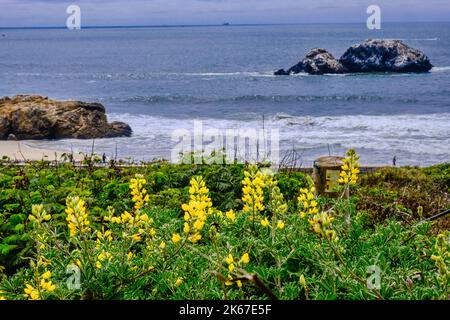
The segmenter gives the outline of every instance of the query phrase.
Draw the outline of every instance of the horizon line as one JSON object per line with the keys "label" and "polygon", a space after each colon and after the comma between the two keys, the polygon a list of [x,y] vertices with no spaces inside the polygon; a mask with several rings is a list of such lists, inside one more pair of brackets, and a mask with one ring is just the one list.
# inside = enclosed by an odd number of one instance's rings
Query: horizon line
{"label": "horizon line", "polygon": [[[165,28],[198,27],[224,27],[257,26],[273,26],[316,25],[339,24],[364,24],[365,22],[308,22],[286,23],[239,23],[233,24],[234,23],[211,24],[169,24],[147,25],[94,25],[82,26],[81,29],[123,29],[127,28],[131,29],[148,28]],[[0,30],[38,29],[67,29],[67,26],[0,26]],[[450,21],[388,21],[383,23],[391,24],[406,23],[408,24],[413,23],[449,23]]]}

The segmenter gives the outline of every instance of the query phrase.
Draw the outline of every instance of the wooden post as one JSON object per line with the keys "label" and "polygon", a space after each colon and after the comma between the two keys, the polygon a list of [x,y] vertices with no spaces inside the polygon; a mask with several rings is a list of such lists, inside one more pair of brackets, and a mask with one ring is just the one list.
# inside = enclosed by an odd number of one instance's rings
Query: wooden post
{"label": "wooden post", "polygon": [[339,176],[343,162],[344,157],[332,156],[326,156],[317,159],[314,161],[313,170],[313,178],[317,194],[320,195],[325,195],[333,197],[338,195],[332,190],[339,185]]}

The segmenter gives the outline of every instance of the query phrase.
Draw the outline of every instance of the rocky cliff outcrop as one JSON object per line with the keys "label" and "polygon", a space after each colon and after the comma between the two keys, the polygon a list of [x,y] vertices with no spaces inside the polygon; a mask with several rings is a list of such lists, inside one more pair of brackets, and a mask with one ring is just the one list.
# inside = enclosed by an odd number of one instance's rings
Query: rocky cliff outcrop
{"label": "rocky cliff outcrop", "polygon": [[428,72],[433,66],[430,62],[429,58],[422,52],[408,46],[399,40],[367,40],[360,44],[350,47],[339,60],[335,59],[332,54],[325,50],[320,48],[314,49],[308,53],[304,59],[297,64],[286,71],[283,68],[275,72],[275,75],[286,75],[299,73],[303,72],[311,74],[323,74],[327,73],[331,74],[350,73],[373,72]]}
{"label": "rocky cliff outcrop", "polygon": [[408,46],[401,41],[397,40],[368,40],[360,44],[350,47],[339,60],[350,72],[427,72],[433,67],[428,57],[422,52]]}
{"label": "rocky cliff outcrop", "polygon": [[107,138],[126,136],[131,136],[132,130],[129,125],[121,122],[108,123],[104,106],[98,103],[89,103],[77,101],[58,101],[39,96],[19,95],[11,98],[5,97],[0,99],[0,140],[4,140],[13,137],[20,140],[29,139],[51,139],[74,138],[78,139]]}
{"label": "rocky cliff outcrop", "polygon": [[340,62],[333,57],[333,55],[324,49],[320,48],[315,48],[310,51],[305,57],[304,59],[294,66],[287,71],[281,70],[278,71],[279,75],[283,74],[283,72],[286,74],[291,74],[306,73],[318,75],[328,73],[333,74],[337,74],[344,73],[346,70]]}

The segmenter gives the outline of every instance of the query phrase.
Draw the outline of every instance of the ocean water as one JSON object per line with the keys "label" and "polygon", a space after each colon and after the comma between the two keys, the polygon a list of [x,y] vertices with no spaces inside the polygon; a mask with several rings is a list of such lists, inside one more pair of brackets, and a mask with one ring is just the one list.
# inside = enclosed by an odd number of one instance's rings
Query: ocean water
{"label": "ocean water", "polygon": [[[263,128],[279,130],[281,154],[293,149],[302,156],[301,163],[308,167],[317,156],[330,154],[342,155],[349,146],[356,148],[365,164],[390,164],[395,154],[399,165],[428,165],[450,161],[450,23],[410,23],[406,24],[383,24],[382,30],[371,31],[363,24],[342,24],[259,26],[136,28],[66,30],[62,29],[0,30],[0,66],[0,95],[39,94],[58,99],[71,99],[100,102],[105,105],[109,119],[127,122],[135,131],[131,138],[95,139],[95,151],[112,157],[116,151],[121,158],[129,156],[136,161],[163,158],[169,159],[175,143],[170,136],[177,129],[193,130],[195,120],[201,120],[205,128]],[[338,57],[350,46],[369,38],[401,39],[411,46],[423,50],[430,58],[435,67],[428,74],[365,74],[337,76],[330,75],[314,76],[304,74],[287,77],[272,76],[274,70],[289,67],[298,62],[312,47],[323,47]],[[68,139],[56,141],[25,141],[28,145],[60,150],[90,152],[93,141]]]}

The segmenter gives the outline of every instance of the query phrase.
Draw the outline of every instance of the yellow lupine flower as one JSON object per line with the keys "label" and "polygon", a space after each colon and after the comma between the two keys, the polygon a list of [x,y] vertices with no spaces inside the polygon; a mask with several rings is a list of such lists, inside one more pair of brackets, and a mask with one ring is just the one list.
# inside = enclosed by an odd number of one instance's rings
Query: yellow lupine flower
{"label": "yellow lupine flower", "polygon": [[188,238],[188,239],[191,243],[195,243],[199,241],[201,239],[201,235],[197,233],[196,234],[190,235]]}
{"label": "yellow lupine flower", "polygon": [[29,220],[37,223],[38,225],[44,222],[46,222],[50,220],[51,219],[51,215],[46,212],[42,204],[40,205],[32,205],[32,213],[28,216]]}
{"label": "yellow lupine flower", "polygon": [[176,286],[181,286],[181,285],[183,282],[183,278],[179,277],[181,278],[177,278],[176,283],[175,281]]}
{"label": "yellow lupine flower", "polygon": [[277,228],[281,230],[284,229],[285,225],[285,224],[284,222],[280,220],[279,222],[278,220],[277,227]]}
{"label": "yellow lupine flower", "polygon": [[180,235],[178,234],[173,234],[172,239],[173,242],[176,243],[180,241],[181,239]]}
{"label": "yellow lupine flower", "polygon": [[40,300],[40,296],[39,291],[29,284],[26,284],[26,286],[24,290],[24,295],[26,299],[33,300]]}
{"label": "yellow lupine flower", "polygon": [[196,221],[195,221],[193,225],[194,229],[198,231],[202,230],[203,227],[205,223],[203,220],[198,220]]}
{"label": "yellow lupine flower", "polygon": [[314,196],[315,189],[316,188],[312,187],[308,189],[304,188],[300,188],[300,194],[297,199],[298,201],[298,205],[300,210],[300,214],[301,218],[303,218],[309,215],[310,216],[315,214],[318,213],[318,207],[317,209],[318,204]]}
{"label": "yellow lupine flower", "polygon": [[68,197],[66,201],[67,207],[65,211],[67,215],[66,221],[68,222],[68,226],[71,236],[73,237],[77,234],[82,234],[90,232],[90,226],[89,228],[90,223],[88,219],[88,216],[86,212],[85,201],[78,197]]}
{"label": "yellow lupine flower", "polygon": [[143,208],[144,205],[149,202],[149,196],[146,189],[145,190],[144,186],[146,183],[144,176],[140,174],[136,174],[134,179],[130,179],[130,186],[132,198],[132,201],[135,203],[134,208],[138,211]]}
{"label": "yellow lupine flower", "polygon": [[248,253],[244,253],[244,254],[241,259],[244,264],[248,264],[250,260],[249,255]]}
{"label": "yellow lupine flower", "polygon": [[233,210],[228,210],[230,211],[226,212],[226,216],[231,222],[235,222],[236,220],[236,215]]}
{"label": "yellow lupine flower", "polygon": [[131,239],[136,242],[140,242],[142,239],[142,238],[140,234],[135,234],[131,236]]}
{"label": "yellow lupine flower", "polygon": [[354,149],[351,149],[346,152],[347,158],[343,159],[344,164],[341,167],[339,182],[340,184],[353,185],[357,183],[358,179],[358,175],[361,171],[359,169],[360,165],[358,161],[361,158],[357,154]]}
{"label": "yellow lupine flower", "polygon": [[327,238],[332,241],[337,241],[338,239],[336,233],[332,228],[332,223],[334,219],[333,217],[326,212],[322,212],[317,214],[313,217],[309,219],[309,222],[314,232],[320,236],[323,237]]}
{"label": "yellow lupine flower", "polygon": [[56,288],[56,287],[51,281],[47,281],[47,283],[43,278],[41,281],[41,288],[49,292],[53,292]]}
{"label": "yellow lupine flower", "polygon": [[431,258],[435,263],[437,270],[437,279],[442,288],[446,291],[450,284],[450,270],[448,266],[450,265],[450,244],[448,240],[450,235],[450,232],[445,232],[438,235],[434,247],[434,252],[431,256]]}
{"label": "yellow lupine flower", "polygon": [[226,257],[225,261],[227,264],[232,264],[234,261],[232,254],[229,254],[227,258]]}
{"label": "yellow lupine flower", "polygon": [[184,212],[184,225],[183,232],[187,235],[190,242],[195,243],[202,238],[201,237],[200,233],[204,227],[207,217],[211,214],[212,202],[208,195],[209,191],[201,176],[191,178],[189,190],[190,199],[188,204],[183,204],[182,208]]}
{"label": "yellow lupine flower", "polygon": [[265,181],[267,178],[261,171],[257,170],[257,166],[252,166],[249,170],[244,172],[245,177],[242,182],[243,187],[242,190],[243,195],[242,197],[243,205],[244,203],[243,210],[245,212],[251,212],[254,214],[261,212],[266,208],[263,203],[264,199],[264,187],[266,186]]}
{"label": "yellow lupine flower", "polygon": [[267,218],[263,218],[265,219],[261,220],[260,224],[261,222],[261,224],[264,228],[268,227],[270,223]]}
{"label": "yellow lupine flower", "polygon": [[231,275],[230,275],[229,274],[225,282],[225,285],[230,286],[234,283],[232,281],[233,279]]}

